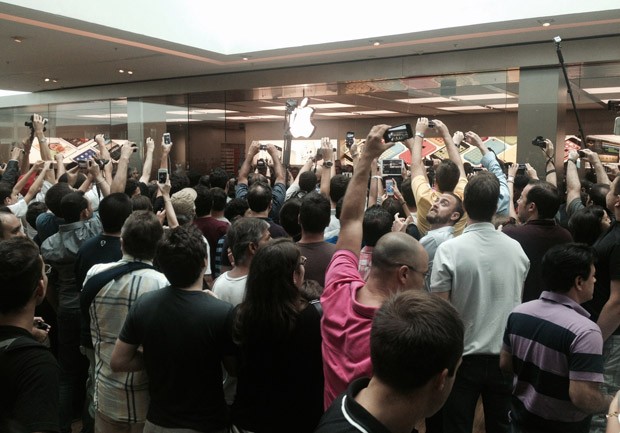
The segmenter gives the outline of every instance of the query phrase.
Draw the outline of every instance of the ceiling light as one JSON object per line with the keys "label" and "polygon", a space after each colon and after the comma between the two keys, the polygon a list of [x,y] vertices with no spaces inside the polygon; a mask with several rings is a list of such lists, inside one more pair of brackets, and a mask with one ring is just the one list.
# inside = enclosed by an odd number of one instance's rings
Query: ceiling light
{"label": "ceiling light", "polygon": [[349,116],[353,116],[357,115],[355,113],[347,112],[318,112],[314,114],[316,115],[323,116],[336,117]]}
{"label": "ceiling light", "polygon": [[112,113],[108,114],[103,114],[81,115],[77,115],[77,117],[83,118],[104,119],[116,119],[127,118],[127,113]]}
{"label": "ceiling light", "polygon": [[122,69],[119,69],[118,71],[119,73],[123,73],[126,72]]}
{"label": "ceiling light", "polygon": [[247,57],[243,57],[242,59],[243,61],[247,61],[250,59]]}
{"label": "ceiling light", "polygon": [[443,97],[429,97],[425,98],[418,98],[400,99],[396,100],[398,102],[402,102],[410,104],[421,104],[430,103],[445,102],[449,102],[452,100],[451,99]]}
{"label": "ceiling light", "polygon": [[583,90],[588,93],[593,94],[597,94],[616,93],[620,93],[620,87],[601,87],[599,88],[584,88]]}
{"label": "ceiling light", "polygon": [[59,81],[56,79],[52,79],[53,84],[54,83],[57,83]]}
{"label": "ceiling light", "polygon": [[466,95],[452,97],[455,99],[460,100],[477,100],[500,99],[506,99],[515,98],[515,96],[504,93],[493,93],[492,94],[488,94]]}
{"label": "ceiling light", "polygon": [[45,82],[49,82],[50,80],[50,78],[45,78],[44,80]]}
{"label": "ceiling light", "polygon": [[129,70],[126,72],[130,75],[134,74],[133,73],[133,71]]}
{"label": "ceiling light", "polygon": [[382,42],[381,40],[370,40],[369,42],[374,46],[380,46]]}
{"label": "ceiling light", "polygon": [[274,119],[281,119],[281,116],[269,115],[259,115],[255,116],[232,116],[220,117],[221,119],[232,120],[253,120]]}
{"label": "ceiling light", "polygon": [[24,39],[23,37],[19,36],[12,36],[11,39],[16,43],[21,43]]}
{"label": "ceiling light", "polygon": [[461,106],[441,107],[435,107],[435,108],[448,111],[470,111],[483,110],[487,110],[487,108],[482,106],[476,105],[472,105],[474,106]]}
{"label": "ceiling light", "polygon": [[354,114],[359,115],[381,115],[394,114],[398,114],[398,112],[386,110],[374,110],[370,111],[360,111],[354,112]]}
{"label": "ceiling light", "polygon": [[512,103],[510,104],[498,104],[488,105],[486,106],[492,108],[497,109],[505,109],[518,108],[519,103]]}
{"label": "ceiling light", "polygon": [[541,19],[536,21],[544,27],[548,27],[554,22],[556,22],[552,19]]}
{"label": "ceiling light", "polygon": [[12,96],[16,95],[32,93],[30,92],[13,91],[9,90],[1,90],[0,88],[0,97],[8,96]]}

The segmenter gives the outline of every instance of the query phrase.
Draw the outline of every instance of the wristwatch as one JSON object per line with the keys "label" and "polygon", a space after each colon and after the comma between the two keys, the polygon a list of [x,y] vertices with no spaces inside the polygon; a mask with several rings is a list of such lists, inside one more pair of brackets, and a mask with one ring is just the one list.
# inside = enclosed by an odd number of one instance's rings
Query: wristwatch
{"label": "wristwatch", "polygon": [[323,162],[323,167],[331,168],[333,165],[333,161],[329,160]]}

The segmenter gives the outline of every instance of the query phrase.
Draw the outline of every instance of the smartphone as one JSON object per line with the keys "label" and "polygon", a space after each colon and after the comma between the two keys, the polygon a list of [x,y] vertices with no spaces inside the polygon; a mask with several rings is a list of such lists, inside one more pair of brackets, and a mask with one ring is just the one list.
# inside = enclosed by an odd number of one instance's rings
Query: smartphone
{"label": "smartphone", "polygon": [[384,134],[383,138],[386,143],[390,142],[394,143],[403,141],[409,139],[413,137],[413,132],[410,124],[402,124],[389,128]]}
{"label": "smartphone", "polygon": [[171,144],[172,144],[171,137],[170,133],[164,133],[163,136],[164,144],[168,145]]}
{"label": "smartphone", "polygon": [[346,133],[345,144],[347,148],[350,148],[354,144],[355,134],[353,131],[349,131]]}
{"label": "smartphone", "polygon": [[267,145],[265,144],[259,144],[259,150],[265,150],[267,149]]}
{"label": "smartphone", "polygon": [[158,183],[165,184],[167,180],[168,173],[167,169],[161,169],[161,167],[158,171]]}
{"label": "smartphone", "polygon": [[389,196],[393,196],[394,194],[394,181],[391,179],[387,179],[385,180],[386,190],[386,194]]}
{"label": "smartphone", "polygon": [[88,166],[87,161],[83,160],[79,160],[77,163],[79,168],[81,169],[85,169],[89,167]]}
{"label": "smartphone", "polygon": [[38,319],[35,323],[36,328],[41,329],[45,331],[47,331],[51,328],[50,325],[43,321],[39,320]]}

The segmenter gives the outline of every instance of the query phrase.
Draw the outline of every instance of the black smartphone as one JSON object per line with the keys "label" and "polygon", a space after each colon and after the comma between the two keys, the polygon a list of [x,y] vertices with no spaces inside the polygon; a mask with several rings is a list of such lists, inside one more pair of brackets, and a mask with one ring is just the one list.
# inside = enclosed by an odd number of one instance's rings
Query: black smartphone
{"label": "black smartphone", "polygon": [[354,144],[355,134],[353,131],[349,131],[346,133],[345,144],[347,148],[350,148]]}
{"label": "black smartphone", "polygon": [[88,166],[87,161],[83,160],[80,160],[76,163],[78,163],[78,167],[81,169],[85,169],[89,167]]}
{"label": "black smartphone", "polygon": [[383,138],[386,143],[390,142],[394,143],[403,141],[409,139],[413,137],[413,132],[410,124],[402,124],[389,128],[384,134]]}
{"label": "black smartphone", "polygon": [[167,180],[168,173],[167,169],[161,169],[161,167],[158,171],[158,183],[165,184]]}
{"label": "black smartphone", "polygon": [[171,144],[172,144],[171,137],[170,133],[164,133],[163,136],[164,144],[168,145]]}
{"label": "black smartphone", "polygon": [[35,323],[36,328],[41,329],[45,331],[47,331],[50,329],[50,325],[41,320],[37,320]]}
{"label": "black smartphone", "polygon": [[265,144],[259,144],[259,150],[265,150],[267,149],[267,145]]}

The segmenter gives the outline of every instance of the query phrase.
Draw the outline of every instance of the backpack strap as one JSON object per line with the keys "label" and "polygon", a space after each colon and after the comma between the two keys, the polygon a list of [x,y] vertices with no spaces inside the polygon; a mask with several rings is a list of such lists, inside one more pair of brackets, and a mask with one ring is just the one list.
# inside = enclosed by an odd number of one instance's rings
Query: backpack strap
{"label": "backpack strap", "polygon": [[31,339],[21,336],[11,338],[4,340],[0,341],[0,353],[4,353],[15,350],[28,347],[35,347],[46,348],[43,345]]}
{"label": "backpack strap", "polygon": [[322,317],[323,313],[322,304],[321,306],[320,300],[316,299],[315,300],[311,300],[309,303],[315,307],[321,317]]}

